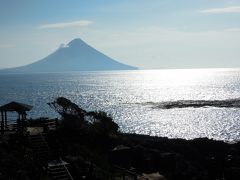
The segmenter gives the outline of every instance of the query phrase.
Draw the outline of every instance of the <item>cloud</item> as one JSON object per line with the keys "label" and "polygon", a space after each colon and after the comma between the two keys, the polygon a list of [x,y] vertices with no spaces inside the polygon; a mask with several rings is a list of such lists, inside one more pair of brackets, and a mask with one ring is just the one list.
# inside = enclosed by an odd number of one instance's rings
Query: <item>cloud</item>
{"label": "cloud", "polygon": [[92,21],[86,20],[82,20],[78,21],[68,22],[61,23],[45,24],[38,26],[38,29],[51,29],[60,28],[75,27],[84,27],[89,25],[93,23]]}
{"label": "cloud", "polygon": [[240,13],[240,6],[230,6],[232,7],[219,8],[215,8],[203,10],[199,11],[202,13],[210,13],[214,14],[225,13]]}

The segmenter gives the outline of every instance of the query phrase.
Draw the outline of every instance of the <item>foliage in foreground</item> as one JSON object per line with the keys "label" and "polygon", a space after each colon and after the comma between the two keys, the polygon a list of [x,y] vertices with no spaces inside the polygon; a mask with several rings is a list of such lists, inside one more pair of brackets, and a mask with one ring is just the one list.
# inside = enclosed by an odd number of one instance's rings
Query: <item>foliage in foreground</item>
{"label": "foliage in foreground", "polygon": [[62,128],[63,126],[65,130],[80,130],[84,131],[87,129],[93,131],[99,135],[103,135],[107,136],[109,135],[116,134],[118,131],[119,127],[107,113],[102,111],[94,111],[88,112],[85,110],[79,107],[78,105],[63,97],[59,97],[54,101],[47,104],[62,116]]}
{"label": "foliage in foreground", "polygon": [[98,164],[102,167],[108,167],[108,158],[107,158],[109,150],[115,146],[115,138],[118,134],[118,126],[108,114],[102,111],[94,111],[88,112],[69,100],[63,97],[59,97],[54,101],[48,104],[57,112],[61,115],[62,118],[58,130],[49,135],[49,143],[55,151],[61,156],[65,156],[69,155],[76,156],[81,156],[85,158],[90,161],[93,161]]}
{"label": "foliage in foreground", "polygon": [[22,180],[33,179],[37,180],[41,178],[42,176],[42,172],[39,168],[36,162],[34,161],[31,150],[28,148],[28,144],[25,141],[27,137],[20,136],[17,134],[15,134],[8,137],[10,138],[6,141],[1,141],[0,148],[0,178],[1,180],[16,179]]}

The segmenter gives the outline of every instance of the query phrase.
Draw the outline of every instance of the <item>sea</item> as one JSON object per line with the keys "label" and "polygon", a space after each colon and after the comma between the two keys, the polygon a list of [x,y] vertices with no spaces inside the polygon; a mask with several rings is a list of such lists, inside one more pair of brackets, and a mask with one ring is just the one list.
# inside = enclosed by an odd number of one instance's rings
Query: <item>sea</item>
{"label": "sea", "polygon": [[[62,96],[69,99],[83,108],[89,111],[106,111],[120,127],[120,131],[129,133],[144,134],[172,138],[182,138],[186,139],[201,138],[205,137],[217,140],[221,140],[232,142],[240,140],[240,69],[172,69],[168,70],[145,70],[123,71],[81,72],[57,73],[25,74],[0,74],[0,106],[12,101],[16,101],[28,104],[33,106],[32,110],[28,112],[28,118],[51,117],[58,117],[59,115],[46,104],[52,102],[56,98]],[[10,114],[10,118],[15,115]]]}

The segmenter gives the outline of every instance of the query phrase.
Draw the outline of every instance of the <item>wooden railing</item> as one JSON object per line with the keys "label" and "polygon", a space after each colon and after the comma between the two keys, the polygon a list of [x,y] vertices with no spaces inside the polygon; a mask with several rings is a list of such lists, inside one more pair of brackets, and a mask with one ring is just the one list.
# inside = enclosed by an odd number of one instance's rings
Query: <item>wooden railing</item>
{"label": "wooden railing", "polygon": [[73,180],[73,178],[65,164],[61,157],[60,156],[60,161],[61,161],[65,169],[68,174],[68,176],[69,176],[71,180]]}
{"label": "wooden railing", "polygon": [[43,126],[44,130],[44,132],[47,132],[51,130],[56,130],[58,126],[58,119],[48,119],[44,120]]}

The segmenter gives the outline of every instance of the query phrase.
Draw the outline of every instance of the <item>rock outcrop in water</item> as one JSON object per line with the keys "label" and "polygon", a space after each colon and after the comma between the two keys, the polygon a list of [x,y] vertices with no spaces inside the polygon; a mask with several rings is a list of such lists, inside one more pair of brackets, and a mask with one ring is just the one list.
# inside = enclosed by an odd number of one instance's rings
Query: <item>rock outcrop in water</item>
{"label": "rock outcrop in water", "polygon": [[131,66],[116,61],[107,56],[90,46],[80,39],[74,39],[65,46],[62,46],[53,53],[43,59],[28,65],[20,67],[1,70],[0,72],[4,73],[23,73],[27,72],[27,73],[50,72],[56,72],[79,71],[88,71],[111,70],[134,70],[138,68]]}
{"label": "rock outcrop in water", "polygon": [[183,108],[194,108],[209,107],[228,108],[240,108],[240,99],[238,98],[236,99],[217,100],[187,100],[171,101],[167,101],[156,103],[158,102],[147,102],[142,104],[147,105],[149,105],[153,107],[154,108],[164,109]]}

